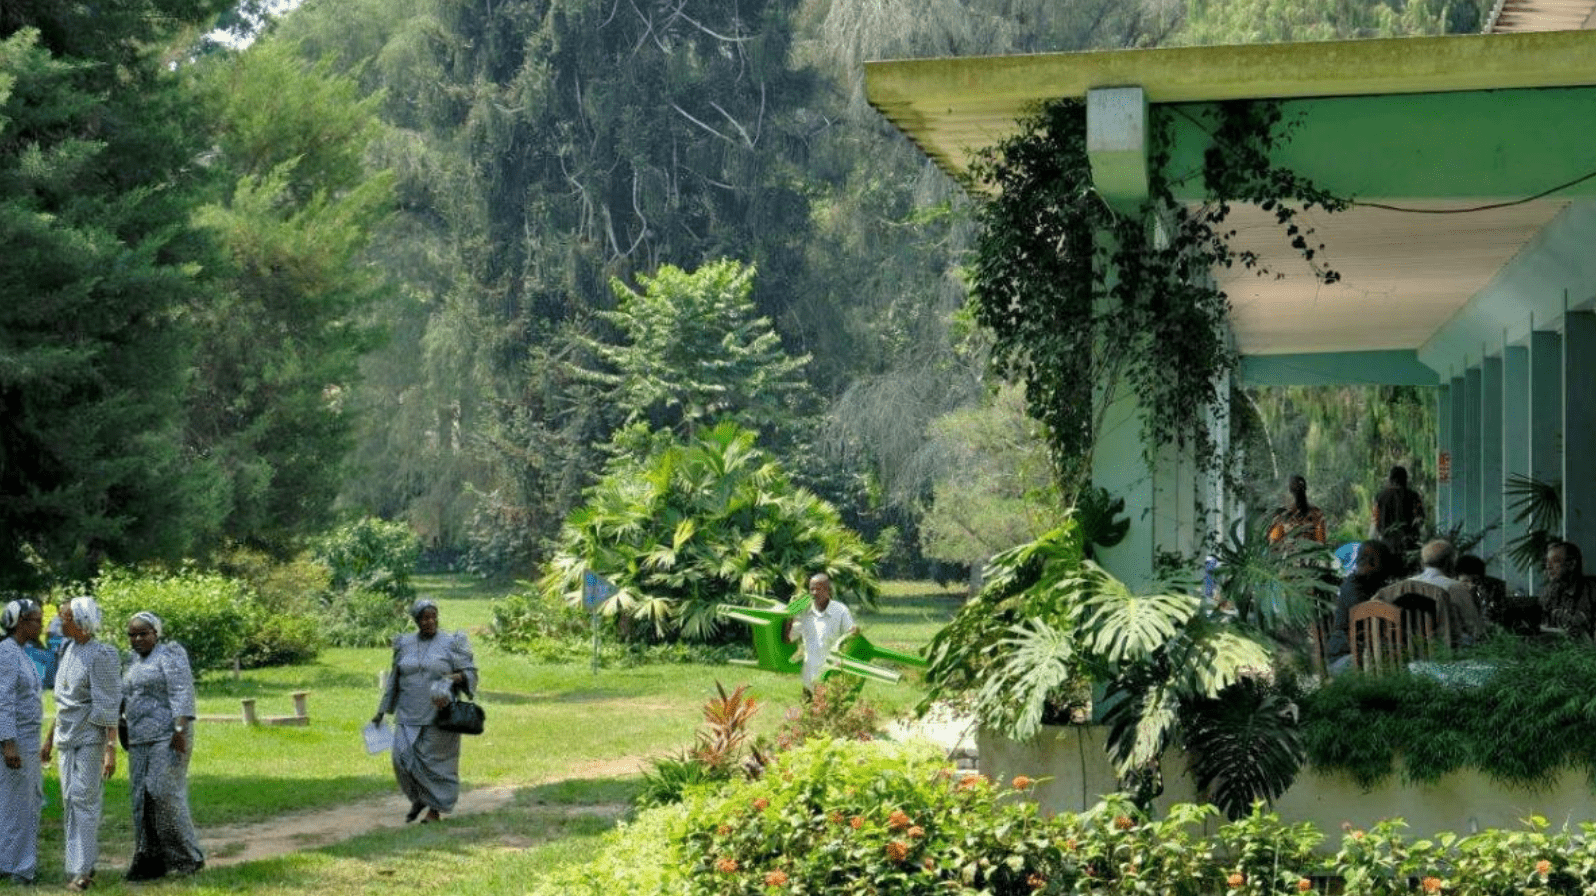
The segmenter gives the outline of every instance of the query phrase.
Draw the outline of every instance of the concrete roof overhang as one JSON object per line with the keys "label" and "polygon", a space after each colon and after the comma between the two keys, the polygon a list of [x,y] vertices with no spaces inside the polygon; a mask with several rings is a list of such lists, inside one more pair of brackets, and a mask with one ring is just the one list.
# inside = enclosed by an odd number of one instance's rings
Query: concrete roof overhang
{"label": "concrete roof overhang", "polygon": [[[1309,216],[1328,263],[1342,275],[1340,284],[1321,286],[1268,226],[1268,213],[1242,208],[1232,220],[1274,267],[1274,277],[1220,272],[1232,300],[1232,328],[1251,382],[1437,382],[1536,329],[1556,327],[1565,309],[1596,302],[1596,30],[1541,33],[877,62],[865,66],[870,101],[945,170],[962,179],[974,154],[1018,131],[1017,120],[1038,102],[1107,88],[1140,87],[1150,109],[1175,111],[1170,172],[1197,171],[1210,138],[1196,122],[1204,104],[1233,99],[1278,99],[1297,128],[1276,159],[1360,205],[1342,214]],[[1182,197],[1203,199],[1198,177],[1187,177]],[[1121,189],[1098,176],[1100,191]]]}

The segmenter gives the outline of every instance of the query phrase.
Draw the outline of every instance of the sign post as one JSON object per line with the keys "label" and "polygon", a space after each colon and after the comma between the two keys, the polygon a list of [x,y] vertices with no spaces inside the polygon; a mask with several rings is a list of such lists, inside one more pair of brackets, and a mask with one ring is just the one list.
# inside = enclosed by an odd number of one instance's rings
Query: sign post
{"label": "sign post", "polygon": [[593,643],[592,673],[596,677],[598,673],[600,644],[599,611],[602,604],[617,591],[616,586],[591,570],[584,572],[583,589],[583,605],[590,612],[592,625]]}

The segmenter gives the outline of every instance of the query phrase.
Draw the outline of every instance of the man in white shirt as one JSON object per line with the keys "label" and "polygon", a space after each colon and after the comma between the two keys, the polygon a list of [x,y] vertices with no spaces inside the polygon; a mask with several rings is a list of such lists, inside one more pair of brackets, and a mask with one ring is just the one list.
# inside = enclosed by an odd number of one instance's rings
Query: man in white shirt
{"label": "man in white shirt", "polygon": [[809,609],[784,621],[783,630],[784,640],[791,642],[801,637],[804,648],[802,679],[805,696],[809,696],[824,667],[827,656],[842,639],[859,631],[848,608],[831,597],[831,583],[826,573],[817,573],[809,578],[808,589],[813,602]]}
{"label": "man in white shirt", "polygon": [[[1442,538],[1425,543],[1421,551],[1422,572],[1411,577],[1412,580],[1435,585],[1445,590],[1448,595],[1447,607],[1443,608],[1448,617],[1450,631],[1448,640],[1457,646],[1466,646],[1481,640],[1485,633],[1484,621],[1472,588],[1453,577],[1457,553],[1452,543]],[[1389,587],[1397,588],[1400,583]]]}

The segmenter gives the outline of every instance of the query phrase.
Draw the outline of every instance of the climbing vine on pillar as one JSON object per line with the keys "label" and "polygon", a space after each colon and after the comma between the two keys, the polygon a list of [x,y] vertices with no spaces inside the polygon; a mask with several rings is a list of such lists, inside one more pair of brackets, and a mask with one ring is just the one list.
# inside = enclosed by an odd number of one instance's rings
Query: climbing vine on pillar
{"label": "climbing vine on pillar", "polygon": [[[1093,447],[1110,400],[1128,389],[1142,408],[1143,444],[1148,456],[1167,444],[1187,448],[1205,469],[1218,461],[1218,448],[1207,419],[1238,359],[1227,338],[1228,298],[1212,279],[1212,270],[1239,265],[1267,275],[1256,254],[1232,248],[1226,222],[1234,203],[1251,203],[1275,214],[1285,238],[1323,283],[1338,279],[1297,214],[1314,206],[1337,212],[1349,204],[1270,160],[1271,150],[1289,138],[1290,127],[1277,103],[1249,101],[1218,104],[1193,112],[1155,107],[1148,198],[1134,216],[1112,209],[1094,188],[1086,148],[1086,106],[1077,100],[1055,100],[1024,120],[1019,134],[983,152],[972,167],[973,186],[987,197],[977,211],[982,228],[972,263],[972,303],[976,319],[994,333],[993,363],[998,374],[1024,382],[1029,413],[1046,426],[1055,467],[1068,495],[1087,481]],[[1173,120],[1176,115],[1188,118],[1213,136],[1202,173],[1206,201],[1194,207],[1176,200],[1167,168]]]}

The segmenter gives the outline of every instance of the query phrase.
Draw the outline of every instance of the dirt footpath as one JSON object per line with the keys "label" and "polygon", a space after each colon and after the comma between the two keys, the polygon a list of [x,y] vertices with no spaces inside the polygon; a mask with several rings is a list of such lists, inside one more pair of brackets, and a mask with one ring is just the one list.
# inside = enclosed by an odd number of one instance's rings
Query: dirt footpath
{"label": "dirt footpath", "polygon": [[[201,843],[206,852],[208,867],[219,867],[323,847],[376,829],[405,827],[403,818],[410,804],[397,790],[390,796],[325,810],[287,815],[259,823],[214,827],[200,830]],[[634,757],[577,766],[556,777],[521,785],[478,788],[461,793],[454,816],[491,812],[506,807],[518,789],[566,780],[629,776],[639,772],[647,760]],[[584,807],[587,811],[604,814],[611,809],[616,816],[627,807]]]}

